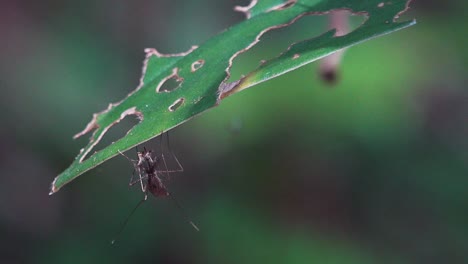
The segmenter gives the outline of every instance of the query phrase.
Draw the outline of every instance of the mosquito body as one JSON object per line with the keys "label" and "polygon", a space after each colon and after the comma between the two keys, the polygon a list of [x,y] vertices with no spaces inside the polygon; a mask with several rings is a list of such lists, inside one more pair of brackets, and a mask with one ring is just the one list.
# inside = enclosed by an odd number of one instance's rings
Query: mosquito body
{"label": "mosquito body", "polygon": [[[170,193],[162,181],[161,176],[165,176],[165,178],[169,178],[169,173],[183,172],[183,167],[175,155],[171,152],[173,159],[177,162],[178,168],[171,170],[168,169],[164,155],[163,153],[160,156],[154,155],[152,151],[145,148],[143,151],[137,151],[137,156],[138,160],[132,160],[119,151],[119,153],[131,162],[134,166],[134,170],[130,179],[129,186],[132,186],[140,182],[141,190],[144,194],[144,198],[137,204],[125,221],[117,235],[118,236],[122,231],[130,218],[139,206],[148,199],[148,193],[150,193],[157,198],[162,197],[170,197],[181,211],[185,213],[184,209]],[[197,231],[200,229],[184,214],[186,219],[193,228]],[[135,171],[138,176],[135,180]],[[111,243],[115,243],[115,238]]]}
{"label": "mosquito body", "polygon": [[179,168],[175,170],[169,170],[166,168],[162,170],[159,168],[162,161],[165,164],[164,156],[158,157],[152,155],[152,151],[148,151],[145,149],[141,152],[137,152],[138,161],[131,161],[134,163],[135,169],[139,174],[139,178],[135,181],[133,180],[134,176],[133,175],[129,184],[131,186],[139,182],[142,187],[142,191],[146,194],[144,200],[146,200],[148,192],[152,194],[156,197],[164,197],[169,196],[169,192],[163,183],[159,175],[167,174],[175,172],[182,172],[183,168],[178,160],[174,156],[179,166]]}

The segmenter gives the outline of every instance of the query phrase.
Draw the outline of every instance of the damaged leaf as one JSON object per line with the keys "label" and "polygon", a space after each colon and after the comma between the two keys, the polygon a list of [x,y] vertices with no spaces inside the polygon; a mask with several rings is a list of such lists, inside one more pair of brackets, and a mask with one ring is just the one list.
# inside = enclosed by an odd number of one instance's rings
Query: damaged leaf
{"label": "damaged leaf", "polygon": [[[235,10],[245,13],[247,19],[215,36],[199,47],[194,47],[185,53],[166,55],[154,49],[147,49],[139,86],[120,102],[109,104],[107,109],[94,115],[90,123],[75,138],[92,132],[90,142],[81,151],[69,168],[56,177],[51,186],[51,194],[56,192],[67,183],[84,173],[116,155],[177,126],[208,109],[221,103],[223,99],[232,94],[290,71],[343,49],[367,40],[413,25],[416,21],[396,22],[397,17],[408,9],[409,0],[394,0],[385,2],[373,0],[364,1],[358,0],[289,0],[252,0],[247,7],[235,7]],[[237,56],[253,47],[266,32],[288,26],[305,15],[325,15],[334,10],[344,10],[366,16],[366,21],[354,31],[342,36],[335,36],[335,30],[328,31],[317,37],[293,44],[284,52],[273,59],[267,61],[245,76],[233,82],[228,82],[233,61]],[[105,135],[107,131],[127,116],[137,116],[139,121],[124,137],[96,152],[94,148]]]}

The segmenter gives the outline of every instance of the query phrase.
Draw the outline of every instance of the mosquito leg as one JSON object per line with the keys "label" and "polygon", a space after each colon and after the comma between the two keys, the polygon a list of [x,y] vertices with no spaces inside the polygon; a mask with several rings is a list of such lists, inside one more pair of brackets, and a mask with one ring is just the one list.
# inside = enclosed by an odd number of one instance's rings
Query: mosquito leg
{"label": "mosquito leg", "polygon": [[[142,181],[149,177],[146,176],[143,176],[135,180],[130,182],[129,185],[130,186],[132,186],[140,182],[144,182]],[[144,191],[143,188],[142,191]],[[144,187],[144,184],[143,185]]]}
{"label": "mosquito leg", "polygon": [[200,231],[200,230],[196,224],[189,218],[186,211],[178,201],[172,194],[169,194],[169,196],[171,199],[175,204],[183,215],[186,220],[196,231]]}
{"label": "mosquito leg", "polygon": [[[161,134],[160,143],[161,154],[161,158],[163,162],[164,166],[164,171],[160,171],[162,174],[163,172],[165,173],[167,178],[169,178],[168,168],[167,165],[164,155],[163,142],[162,143],[163,139],[165,133],[162,130]],[[166,135],[167,137],[167,132]]]}
{"label": "mosquito leg", "polygon": [[142,177],[140,169],[139,170],[139,180],[142,192],[145,192],[146,188],[145,189],[146,185],[145,187],[143,181],[144,176]]}
{"label": "mosquito leg", "polygon": [[129,186],[130,186],[134,185],[130,183],[132,183],[135,176],[135,173],[136,169],[134,168],[132,172],[132,175],[129,182]]}
{"label": "mosquito leg", "polygon": [[164,138],[164,131],[161,131],[161,136],[159,142],[159,147],[161,151],[161,156],[162,162],[164,166],[165,167],[161,170],[157,170],[157,172],[162,174],[166,177],[169,178],[169,170],[167,166],[166,158],[164,156],[164,146],[163,142]]}
{"label": "mosquito leg", "polygon": [[163,172],[166,173],[167,178],[169,176],[168,173],[169,170],[168,169],[166,161],[163,152],[161,155],[161,158],[163,162],[164,166],[164,170],[159,172]]}
{"label": "mosquito leg", "polygon": [[171,151],[171,153],[173,157],[176,161],[178,165],[178,169],[174,171],[177,172],[183,172],[184,170],[184,169],[180,162],[174,153]]}
{"label": "mosquito leg", "polygon": [[140,206],[147,200],[147,195],[145,192],[145,195],[143,199],[139,201],[137,205],[136,205],[128,216],[123,223],[120,229],[113,240],[112,239],[111,244],[114,244],[119,236],[122,232],[126,226],[131,217],[135,212],[138,208]]}
{"label": "mosquito leg", "polygon": [[174,153],[171,150],[171,154],[175,161],[176,161],[178,168],[173,170],[169,170],[167,167],[166,160],[165,162],[164,154],[161,155],[162,161],[163,159],[164,166],[164,170],[157,171],[161,173],[166,173],[166,174],[170,173],[183,172],[184,170],[183,166],[182,165]]}
{"label": "mosquito leg", "polygon": [[[135,166],[133,170],[132,175],[130,179],[129,184],[130,187],[134,185],[139,182],[140,182],[142,192],[144,192],[144,185],[143,180],[145,177],[143,176],[142,178],[140,168]],[[134,180],[135,176],[135,172],[138,172],[139,177],[137,178],[139,179]]]}
{"label": "mosquito leg", "polygon": [[135,184],[134,182],[135,172],[138,171],[139,179],[135,182],[140,182],[141,188],[141,189],[144,193],[144,185],[139,166],[140,165],[140,161],[133,160],[124,155],[119,149],[118,152],[133,164],[134,168],[129,182],[129,186],[133,186]]}
{"label": "mosquito leg", "polygon": [[178,165],[178,169],[174,171],[179,172],[183,172],[184,170],[181,164],[176,156],[173,152],[171,148],[170,147],[169,135],[170,134],[166,133],[168,148],[172,156],[176,161]]}
{"label": "mosquito leg", "polygon": [[129,158],[119,150],[118,151],[119,153],[133,164],[135,164],[136,161]]}

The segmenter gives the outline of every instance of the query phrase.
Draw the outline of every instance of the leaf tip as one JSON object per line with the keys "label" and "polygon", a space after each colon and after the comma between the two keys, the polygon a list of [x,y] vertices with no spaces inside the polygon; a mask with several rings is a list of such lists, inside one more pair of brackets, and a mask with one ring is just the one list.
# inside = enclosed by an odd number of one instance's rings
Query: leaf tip
{"label": "leaf tip", "polygon": [[56,181],[57,181],[57,177],[56,177],[51,184],[49,194],[49,196],[52,195],[58,191],[58,190],[55,185]]}

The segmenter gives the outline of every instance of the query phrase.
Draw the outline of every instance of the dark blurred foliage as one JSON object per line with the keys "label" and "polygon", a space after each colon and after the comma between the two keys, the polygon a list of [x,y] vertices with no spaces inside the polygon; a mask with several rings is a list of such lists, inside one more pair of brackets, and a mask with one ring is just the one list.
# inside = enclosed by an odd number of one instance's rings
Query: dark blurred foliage
{"label": "dark blurred foliage", "polygon": [[[165,53],[186,51],[192,44],[199,44],[221,30],[243,19],[242,14],[231,11],[233,6],[247,1],[65,1],[1,1],[0,12],[0,75],[2,119],[0,161],[0,263],[468,263],[468,119],[466,1],[415,1],[405,18],[418,18],[417,26],[351,48],[345,55],[338,84],[330,88],[316,77],[317,64],[310,65],[227,99],[218,107],[171,131],[171,147],[183,164],[186,172],[173,176],[168,184],[189,215],[202,229],[196,233],[169,199],[151,200],[137,211],[115,245],[109,243],[132,208],[142,197],[137,188],[129,190],[127,183],[133,167],[122,157],[117,157],[84,175],[52,196],[48,196],[49,185],[53,178],[70,164],[87,139],[71,140],[72,136],[86,125],[92,114],[121,99],[137,85],[144,49],[152,46]],[[287,29],[266,35],[259,47],[236,61],[234,72],[238,76],[286,47],[291,39],[297,40],[319,34],[325,26],[325,18],[310,17]],[[107,136],[115,139],[124,134],[131,124],[124,124]],[[157,149],[158,139],[143,145]]]}

